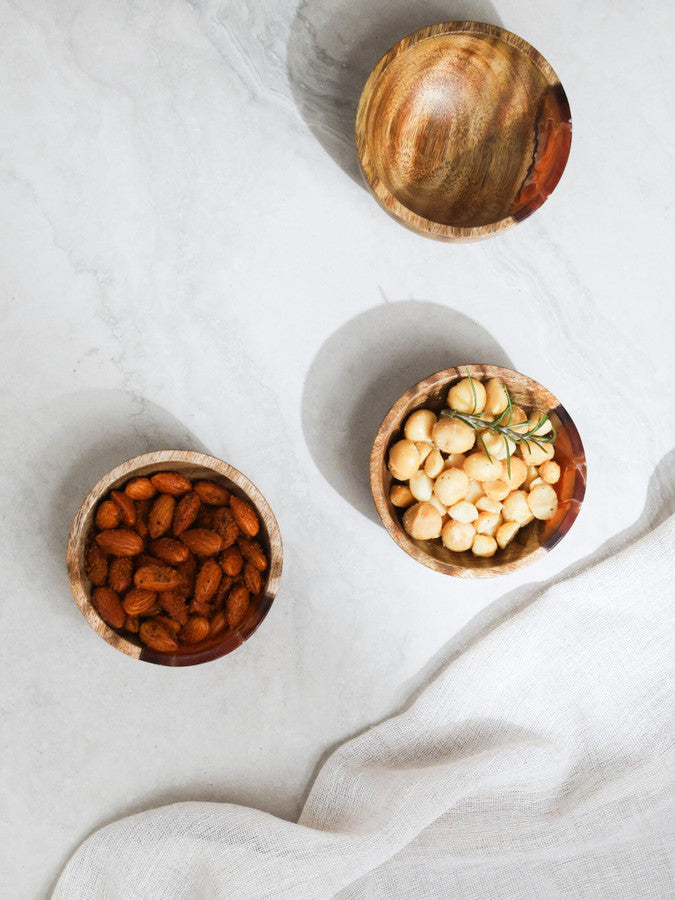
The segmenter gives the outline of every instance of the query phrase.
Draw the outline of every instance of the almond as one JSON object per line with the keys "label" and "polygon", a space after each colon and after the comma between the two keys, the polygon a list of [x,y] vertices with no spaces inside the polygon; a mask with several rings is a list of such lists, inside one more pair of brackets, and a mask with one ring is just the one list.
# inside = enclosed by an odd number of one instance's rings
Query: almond
{"label": "almond", "polygon": [[92,603],[102,619],[111,627],[116,629],[124,627],[126,616],[118,597],[116,593],[109,587],[96,587],[92,594]]}
{"label": "almond", "polygon": [[212,605],[215,610],[219,610],[223,608],[225,604],[225,600],[228,593],[234,583],[235,579],[231,576],[223,575],[217,590],[212,600]]}
{"label": "almond", "polygon": [[150,547],[151,553],[163,562],[169,565],[176,565],[183,562],[188,558],[189,552],[188,548],[180,542],[170,538],[164,537],[150,543]]}
{"label": "almond", "polygon": [[259,570],[249,562],[247,562],[244,567],[244,582],[246,587],[254,597],[260,593],[262,586],[262,579]]}
{"label": "almond", "polygon": [[193,553],[198,556],[211,556],[217,553],[221,548],[222,544],[220,536],[215,532],[209,530],[196,528],[189,530],[183,533],[180,538]]}
{"label": "almond", "polygon": [[200,616],[193,616],[188,619],[186,624],[181,631],[179,637],[183,643],[192,645],[200,642],[208,636],[210,627],[207,619]]}
{"label": "almond", "polygon": [[151,621],[161,624],[173,635],[177,635],[181,629],[181,625],[177,622],[169,617],[161,614],[157,614],[152,617]]}
{"label": "almond", "polygon": [[136,571],[144,566],[157,565],[163,565],[160,560],[148,554],[143,553],[132,560]]}
{"label": "almond", "polygon": [[103,549],[97,543],[92,542],[87,549],[85,555],[85,571],[91,582],[96,586],[101,586],[105,584],[108,576],[108,563],[106,555]]}
{"label": "almond", "polygon": [[130,480],[125,487],[124,493],[133,500],[148,500],[155,496],[158,490],[154,487],[149,478],[145,477],[138,477]]}
{"label": "almond", "polygon": [[151,483],[157,490],[164,494],[175,496],[180,496],[191,490],[191,482],[184,476],[175,472],[161,472],[151,476]]}
{"label": "almond", "polygon": [[177,588],[172,590],[164,591],[159,594],[159,602],[162,608],[165,610],[169,617],[181,625],[186,624],[188,617],[188,613],[185,600]]}
{"label": "almond", "polygon": [[235,628],[241,621],[246,613],[249,606],[249,593],[246,587],[242,585],[238,585],[232,589],[229,595],[227,603],[227,618],[228,624],[231,628]]}
{"label": "almond", "polygon": [[139,631],[140,623],[138,617],[132,616],[127,615],[125,620],[124,629],[132,633],[137,634]]}
{"label": "almond", "polygon": [[220,563],[225,574],[231,576],[236,576],[240,574],[244,565],[244,559],[238,546],[234,545],[223,551],[219,558]]}
{"label": "almond", "polygon": [[188,558],[185,562],[178,565],[177,568],[181,580],[178,589],[182,595],[186,598],[192,595],[194,591],[195,582],[197,570],[197,559],[193,554],[189,554]]}
{"label": "almond", "polygon": [[131,558],[123,558],[119,557],[112,560],[109,567],[108,582],[109,586],[118,594],[124,593],[131,585],[133,574],[133,564]]}
{"label": "almond", "polygon": [[97,511],[95,521],[98,529],[103,530],[115,529],[120,524],[122,517],[120,508],[111,500],[106,500],[101,503]]}
{"label": "almond", "polygon": [[212,529],[218,533],[222,540],[223,550],[234,544],[240,532],[231,510],[226,508],[219,508],[214,511],[212,522]]}
{"label": "almond", "polygon": [[207,618],[208,619],[212,613],[212,611],[208,603],[201,603],[193,600],[189,603],[188,610],[190,615]]}
{"label": "almond", "polygon": [[261,572],[266,570],[268,563],[266,556],[259,543],[245,538],[240,538],[238,542],[239,547],[245,559]]}
{"label": "almond", "polygon": [[181,498],[176,508],[173,520],[173,535],[178,538],[181,534],[192,526],[198,514],[200,506],[200,499],[195,492],[190,492]]}
{"label": "almond", "polygon": [[126,595],[122,605],[126,614],[130,616],[138,616],[148,614],[154,607],[157,602],[157,593],[148,589],[136,588],[129,591]]}
{"label": "almond", "polygon": [[177,649],[178,645],[171,633],[164,625],[159,622],[151,621],[145,621],[140,625],[139,634],[140,638],[147,646],[160,652],[171,652]]}
{"label": "almond", "polygon": [[117,505],[121,512],[122,520],[125,525],[134,526],[136,519],[136,509],[133,500],[124,493],[117,491],[112,491],[111,494],[112,501]]}
{"label": "almond", "polygon": [[152,539],[156,539],[164,535],[169,529],[172,523],[176,502],[173,496],[166,494],[161,494],[154,502],[149,513],[148,524],[148,528],[149,534]]}
{"label": "almond", "polygon": [[223,611],[218,611],[213,617],[210,622],[209,633],[209,637],[213,637],[221,633],[226,628],[227,622],[227,614]]}
{"label": "almond", "polygon": [[194,491],[204,503],[214,506],[225,506],[229,503],[230,495],[228,491],[214,482],[210,481],[197,481],[193,487]]}
{"label": "almond", "polygon": [[196,579],[194,594],[194,600],[199,603],[206,603],[213,597],[219,586],[223,573],[222,569],[214,559],[207,559],[202,565]]}
{"label": "almond", "polygon": [[134,583],[137,588],[142,588],[149,591],[160,591],[169,590],[178,586],[180,582],[180,575],[176,570],[167,566],[155,565],[144,566],[137,570],[134,576]]}
{"label": "almond", "polygon": [[132,531],[121,529],[115,529],[102,531],[96,536],[96,541],[103,550],[115,556],[122,557],[129,557],[134,556],[142,552],[143,548],[143,540],[139,535]]}
{"label": "almond", "polygon": [[143,500],[134,501],[136,512],[136,521],[135,528],[139,535],[144,538],[148,536],[148,523],[149,515],[152,504],[151,499]]}
{"label": "almond", "polygon": [[232,495],[230,504],[234,517],[242,532],[250,537],[254,537],[258,533],[260,525],[257,514],[250,504]]}

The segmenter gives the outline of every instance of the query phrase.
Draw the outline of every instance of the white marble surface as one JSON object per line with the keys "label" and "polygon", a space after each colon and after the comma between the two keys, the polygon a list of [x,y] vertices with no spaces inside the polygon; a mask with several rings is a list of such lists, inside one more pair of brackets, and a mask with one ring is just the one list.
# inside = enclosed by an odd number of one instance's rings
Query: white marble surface
{"label": "white marble surface", "polygon": [[[505,0],[475,3],[343,0],[279,0],[87,0],[0,0],[0,153],[2,353],[2,712],[0,897],[44,897],[71,851],[97,826],[135,810],[183,799],[231,800],[294,818],[322,756],[336,744],[397,709],[447,653],[452,637],[499,597],[560,574],[637,521],[649,490],[660,493],[670,446],[673,248],[673,127],[663,87],[672,76],[673,7],[661,0],[632,4]],[[537,214],[504,236],[474,245],[446,246],[412,235],[386,217],[357,182],[349,136],[354,100],[369,68],[395,39],[423,24],[454,18],[476,18],[504,25],[533,43],[557,69],[570,97],[575,132],[569,164],[557,192]],[[263,629],[234,655],[203,667],[173,670],[140,664],[109,648],[83,621],[70,595],[63,559],[69,523],[83,494],[111,466],[137,452],[177,446],[203,448],[231,462],[258,483],[277,513],[287,552],[282,588]],[[578,423],[587,451],[590,483],[582,514],[563,544],[536,566],[500,580],[471,583],[426,572],[399,550],[375,521],[367,490],[366,459],[371,434],[391,402],[413,381],[445,365],[469,361],[508,362],[545,384],[561,399]]]}

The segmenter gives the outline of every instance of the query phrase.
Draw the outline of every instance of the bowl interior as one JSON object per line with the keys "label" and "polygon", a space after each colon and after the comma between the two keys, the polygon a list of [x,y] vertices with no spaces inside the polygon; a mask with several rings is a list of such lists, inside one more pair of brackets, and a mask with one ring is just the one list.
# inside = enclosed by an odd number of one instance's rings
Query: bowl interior
{"label": "bowl interior", "polygon": [[[260,491],[240,472],[217,458],[190,451],[159,451],[129,460],[110,472],[96,485],[85,499],[73,523],[68,545],[68,572],[74,596],[83,614],[91,626],[110,644],[128,655],[150,662],[173,666],[192,665],[218,658],[237,648],[255,631],[267,614],[274,599],[281,576],[282,558],[281,538],[274,514]],[[193,647],[182,647],[171,653],[161,653],[145,646],[136,635],[118,633],[103,622],[91,603],[91,584],[85,572],[84,557],[96,510],[101,499],[112,490],[117,489],[131,478],[168,470],[176,471],[193,480],[212,480],[253,505],[260,519],[260,531],[256,538],[263,548],[269,561],[266,586],[258,598],[252,599],[250,610],[235,629],[224,632]]]}
{"label": "bowl interior", "polygon": [[558,182],[567,160],[571,136],[569,108],[562,86],[548,63],[525,41],[498,28],[477,23],[451,23],[418,32],[401,41],[378,65],[365,86],[357,123],[357,138],[363,170],[380,200],[390,199],[390,211],[397,213],[396,205],[429,222],[461,229],[474,229],[509,220],[518,221],[540,206]]}
{"label": "bowl interior", "polygon": [[[569,415],[553,395],[536,382],[517,372],[500,367],[484,365],[467,365],[436,373],[414,386],[399,399],[386,416],[378,432],[372,449],[370,474],[373,497],[380,517],[391,535],[404,550],[424,565],[446,574],[470,577],[487,577],[515,570],[531,563],[554,547],[568,531],[577,516],[585,492],[586,468],[583,447],[577,430]],[[390,502],[389,495],[393,479],[387,468],[389,448],[403,437],[403,426],[409,414],[419,408],[428,408],[438,413],[445,407],[449,387],[468,372],[476,379],[500,378],[508,388],[515,404],[540,413],[548,413],[558,433],[555,448],[555,457],[561,468],[561,477],[555,487],[559,502],[556,516],[547,522],[536,520],[519,530],[509,545],[491,558],[476,557],[469,551],[459,553],[450,551],[438,541],[414,541],[403,529],[400,511]]]}

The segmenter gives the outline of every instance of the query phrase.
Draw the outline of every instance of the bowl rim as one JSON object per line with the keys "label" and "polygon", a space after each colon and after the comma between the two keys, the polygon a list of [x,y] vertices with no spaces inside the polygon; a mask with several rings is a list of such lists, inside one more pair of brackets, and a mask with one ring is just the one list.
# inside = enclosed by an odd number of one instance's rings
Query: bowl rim
{"label": "bowl rim", "polygon": [[[86,621],[108,644],[132,658],[160,665],[175,667],[196,665],[217,659],[235,650],[256,632],[266,617],[278,591],[283,567],[283,544],[277,520],[268,502],[257,486],[245,475],[225,461],[206,453],[188,450],[164,450],[145,453],[128,459],[114,467],[95,483],[79,506],[72,523],[66,548],[66,561],[69,580],[73,597]],[[85,544],[91,524],[85,525],[88,515],[105,494],[117,483],[122,483],[133,477],[135,472],[149,465],[158,465],[160,471],[176,462],[203,468],[223,477],[235,485],[255,507],[267,530],[270,546],[269,572],[264,594],[259,605],[260,617],[253,627],[244,632],[237,629],[226,633],[222,642],[202,649],[177,653],[164,653],[138,645],[107,625],[94,608],[82,559]]]}
{"label": "bowl rim", "polygon": [[[405,36],[386,52],[372,70],[362,89],[357,109],[355,129],[355,140],[359,164],[364,181],[384,210],[398,222],[420,235],[450,242],[467,242],[482,239],[506,231],[525,219],[543,205],[557,185],[568,161],[571,143],[572,121],[568,99],[561,82],[552,66],[539,51],[518,35],[499,26],[477,21],[449,21],[425,27]],[[378,177],[367,150],[365,119],[370,96],[383,71],[401,53],[425,39],[453,34],[473,34],[479,37],[495,37],[514,47],[525,55],[539,69],[551,88],[555,89],[559,102],[566,112],[566,121],[569,125],[570,143],[558,176],[546,195],[531,202],[521,214],[512,214],[496,222],[477,226],[461,226],[445,225],[415,213],[397,199]]]}
{"label": "bowl rim", "polygon": [[[578,429],[568,412],[551,392],[533,379],[516,370],[489,364],[470,363],[448,368],[432,374],[413,385],[395,402],[386,414],[376,433],[371,449],[369,475],[371,494],[379,517],[387,532],[402,550],[418,562],[441,574],[474,579],[505,575],[528,566],[544,556],[567,534],[579,514],[585,494],[587,477],[585,453]],[[387,497],[381,486],[381,476],[383,457],[392,438],[392,424],[421,394],[438,384],[466,375],[467,370],[474,377],[490,378],[497,377],[507,381],[515,376],[531,391],[539,396],[563,424],[573,446],[577,473],[572,501],[564,518],[545,542],[517,559],[473,569],[442,562],[419,548],[405,532],[400,522],[390,512]]]}

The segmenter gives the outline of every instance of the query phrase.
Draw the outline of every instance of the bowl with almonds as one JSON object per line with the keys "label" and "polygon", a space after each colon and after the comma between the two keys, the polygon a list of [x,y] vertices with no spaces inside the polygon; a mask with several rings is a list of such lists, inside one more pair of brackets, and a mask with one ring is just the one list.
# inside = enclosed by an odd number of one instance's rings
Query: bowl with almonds
{"label": "bowl with almonds", "polygon": [[222,460],[197,452],[172,450],[145,454],[126,461],[105,475],[86,496],[73,521],[67,548],[67,567],[74,598],[87,621],[109,644],[128,655],[144,661],[171,666],[192,665],[216,659],[237,648],[254,633],[267,614],[276,595],[282,571],[283,550],[279,529],[271,508],[257,487],[244,475]]}
{"label": "bowl with almonds", "polygon": [[414,559],[443,574],[477,578],[509,573],[536,561],[553,548],[570,529],[579,512],[585,492],[586,478],[585,454],[577,428],[566,410],[546,388],[519,372],[491,365],[466,365],[434,373],[409,389],[390,409],[378,431],[371,451],[370,484],[377,511],[390,536]]}

